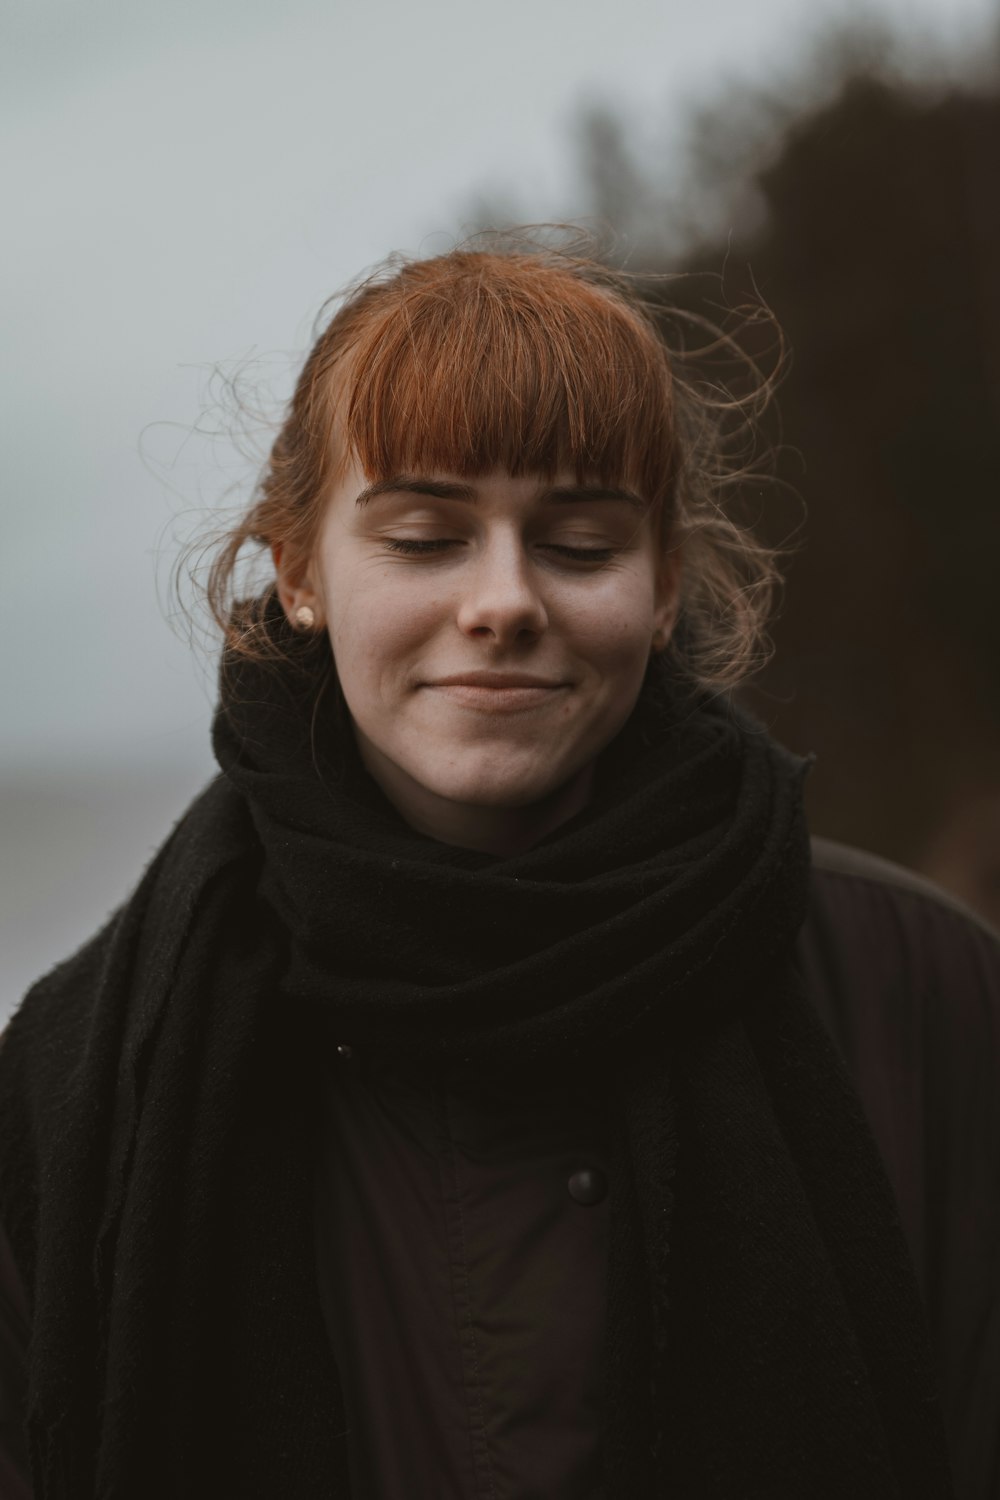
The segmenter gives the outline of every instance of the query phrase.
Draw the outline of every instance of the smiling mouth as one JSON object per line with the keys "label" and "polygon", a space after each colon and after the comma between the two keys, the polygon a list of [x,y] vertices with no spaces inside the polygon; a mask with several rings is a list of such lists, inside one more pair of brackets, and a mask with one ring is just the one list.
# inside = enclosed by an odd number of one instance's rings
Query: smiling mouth
{"label": "smiling mouth", "polygon": [[549,682],[515,675],[505,676],[498,674],[491,681],[482,676],[470,674],[467,678],[447,679],[425,685],[459,705],[482,712],[514,712],[534,709],[551,703],[554,697],[568,688],[569,683]]}

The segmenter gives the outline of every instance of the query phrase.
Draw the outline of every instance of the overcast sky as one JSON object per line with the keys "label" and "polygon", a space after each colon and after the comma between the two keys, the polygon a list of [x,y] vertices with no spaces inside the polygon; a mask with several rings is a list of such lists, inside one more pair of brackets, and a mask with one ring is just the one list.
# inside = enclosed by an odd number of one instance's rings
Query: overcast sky
{"label": "overcast sky", "polygon": [[[648,149],[679,155],[689,106],[735,82],[774,79],[828,18],[860,11],[836,0],[602,0],[511,0],[488,6],[457,0],[390,0],[319,4],[312,0],[28,0],[3,12],[0,115],[3,127],[2,368],[4,535],[2,753],[6,773],[65,761],[211,767],[207,738],[212,682],[165,620],[177,540],[229,481],[251,478],[224,437],[212,442],[196,429],[212,425],[210,372],[245,365],[264,396],[283,399],[318,308],[330,293],[392,249],[430,253],[454,239],[479,192],[515,194],[531,217],[573,216],[584,211],[571,143],[572,123],[585,100],[621,101]],[[870,10],[954,49],[988,33],[991,0],[875,0]]]}

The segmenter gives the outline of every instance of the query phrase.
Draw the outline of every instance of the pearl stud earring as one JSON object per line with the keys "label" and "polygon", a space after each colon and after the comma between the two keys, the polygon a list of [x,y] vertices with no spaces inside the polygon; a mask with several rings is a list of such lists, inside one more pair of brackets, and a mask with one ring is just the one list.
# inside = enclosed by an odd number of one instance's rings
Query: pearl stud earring
{"label": "pearl stud earring", "polygon": [[315,614],[312,608],[306,605],[298,607],[295,613],[295,621],[302,630],[309,630],[313,628],[315,624]]}

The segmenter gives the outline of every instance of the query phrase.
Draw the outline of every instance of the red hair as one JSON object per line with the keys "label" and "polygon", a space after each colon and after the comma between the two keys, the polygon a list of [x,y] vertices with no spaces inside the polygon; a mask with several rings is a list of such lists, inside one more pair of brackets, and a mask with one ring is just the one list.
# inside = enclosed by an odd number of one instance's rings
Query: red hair
{"label": "red hair", "polygon": [[707,399],[681,378],[653,317],[626,277],[585,256],[546,248],[521,239],[484,249],[461,247],[426,261],[394,256],[350,291],[309,352],[249,512],[222,540],[205,589],[215,617],[237,649],[256,654],[255,607],[232,600],[236,560],[249,541],[281,557],[282,571],[294,580],[309,562],[332,484],[352,452],[372,481],[401,472],[447,472],[471,478],[501,467],[515,476],[573,471],[580,483],[630,484],[647,502],[661,546],[684,545],[682,648],[692,674],[706,685],[731,686],[757,660],[775,573],[773,555],[722,511],[719,494],[727,481],[718,432]]}

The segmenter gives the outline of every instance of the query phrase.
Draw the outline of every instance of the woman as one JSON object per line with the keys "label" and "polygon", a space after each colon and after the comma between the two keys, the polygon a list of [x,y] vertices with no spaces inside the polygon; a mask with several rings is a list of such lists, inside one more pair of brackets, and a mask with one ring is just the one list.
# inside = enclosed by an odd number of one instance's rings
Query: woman
{"label": "woman", "polygon": [[[218,554],[208,592],[227,634],[213,742],[222,772],[183,816],[126,905],[85,948],[33,987],[0,1047],[0,1216],[7,1232],[8,1401],[24,1409],[8,1421],[10,1492],[38,1496],[699,1497],[983,1497],[997,1493],[998,1352],[995,1057],[1000,960],[994,939],[933,889],[850,851],[811,850],[801,806],[804,768],[722,694],[754,658],[773,564],[726,514],[718,432],[626,280],[573,253],[506,244],[388,265],[354,291],[312,348],[250,513]],[[274,560],[272,584],[234,603],[236,560],[250,540]]]}

